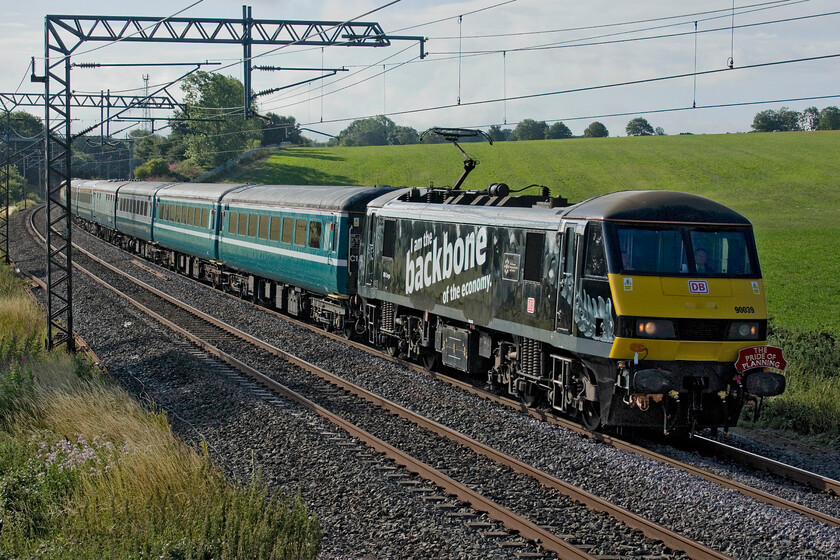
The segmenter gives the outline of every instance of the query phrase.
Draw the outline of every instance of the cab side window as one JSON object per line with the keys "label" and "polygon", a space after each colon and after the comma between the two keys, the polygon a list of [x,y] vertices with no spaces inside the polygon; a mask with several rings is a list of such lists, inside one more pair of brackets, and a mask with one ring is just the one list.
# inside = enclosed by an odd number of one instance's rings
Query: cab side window
{"label": "cab side window", "polygon": [[591,222],[587,225],[586,238],[586,249],[584,275],[590,277],[605,278],[607,273],[606,259],[601,224],[597,222]]}
{"label": "cab side window", "polygon": [[545,234],[536,232],[526,232],[525,253],[523,277],[524,281],[540,282],[542,278],[543,251],[545,240]]}
{"label": "cab side window", "polygon": [[383,234],[382,257],[394,258],[396,250],[396,220],[384,220]]}

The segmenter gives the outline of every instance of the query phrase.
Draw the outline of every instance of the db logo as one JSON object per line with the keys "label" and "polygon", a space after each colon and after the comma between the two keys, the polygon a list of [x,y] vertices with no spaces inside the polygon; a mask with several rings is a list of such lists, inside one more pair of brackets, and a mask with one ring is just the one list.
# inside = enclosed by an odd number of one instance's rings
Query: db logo
{"label": "db logo", "polygon": [[708,286],[707,282],[702,280],[690,280],[688,283],[689,288],[689,292],[693,294],[709,294]]}
{"label": "db logo", "polygon": [[528,297],[530,298],[527,298],[527,311],[528,313],[533,314],[535,310],[535,300],[536,299]]}

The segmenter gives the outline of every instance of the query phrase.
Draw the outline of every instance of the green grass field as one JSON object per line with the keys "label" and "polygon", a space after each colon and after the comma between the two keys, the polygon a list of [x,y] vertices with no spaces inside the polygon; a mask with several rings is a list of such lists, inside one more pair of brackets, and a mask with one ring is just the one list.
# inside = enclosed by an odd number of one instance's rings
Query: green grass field
{"label": "green grass field", "polygon": [[[553,194],[563,196],[574,202],[611,191],[635,189],[672,189],[703,195],[734,208],[754,223],[770,311],[777,326],[796,331],[825,331],[840,334],[840,160],[840,132],[825,132],[678,136],[558,140],[464,145],[465,150],[481,163],[469,177],[464,188],[482,188],[493,182],[506,182],[513,190],[535,183],[550,187]],[[281,184],[382,184],[423,187],[451,185],[462,171],[462,158],[453,147],[446,144],[347,148],[297,148],[278,150],[268,157],[235,170],[223,180]]]}

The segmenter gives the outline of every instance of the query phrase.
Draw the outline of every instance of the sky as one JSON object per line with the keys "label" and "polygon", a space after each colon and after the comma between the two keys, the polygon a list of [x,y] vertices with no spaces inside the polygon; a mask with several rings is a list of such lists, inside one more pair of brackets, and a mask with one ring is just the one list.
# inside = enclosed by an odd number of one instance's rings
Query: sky
{"label": "sky", "polygon": [[[787,106],[795,110],[840,104],[840,4],[835,0],[701,0],[686,2],[658,0],[464,0],[251,0],[253,19],[377,22],[388,35],[426,36],[426,59],[420,60],[419,42],[395,40],[387,47],[253,47],[253,64],[319,69],[315,71],[253,71],[253,91],[286,86],[322,75],[319,68],[347,68],[333,76],[257,98],[260,112],[294,116],[303,127],[334,136],[356,119],[385,113],[398,125],[410,126],[421,132],[431,127],[486,127],[496,124],[510,129],[523,119],[564,122],[577,136],[594,120],[604,123],[612,136],[624,136],[627,121],[640,115],[667,134],[749,132],[755,112]],[[217,0],[147,0],[143,2],[0,0],[3,16],[0,22],[0,92],[43,92],[43,84],[29,82],[31,57],[40,76],[44,71],[44,16],[48,14],[209,18],[242,18],[242,4]],[[89,42],[80,46],[70,60],[75,63],[153,63],[157,65],[73,69],[70,81],[75,92],[143,94],[145,74],[152,90],[181,76],[189,67],[158,65],[164,63],[218,62],[201,68],[243,79],[241,45],[150,44]],[[73,133],[98,123],[99,110],[73,109]],[[130,123],[113,123],[110,132],[120,137]],[[176,98],[184,95],[177,84],[168,89]],[[43,107],[22,108],[43,117]],[[307,131],[309,137],[324,141],[327,136]],[[813,57],[829,57],[816,61],[784,62]],[[167,113],[154,111],[163,121]]]}

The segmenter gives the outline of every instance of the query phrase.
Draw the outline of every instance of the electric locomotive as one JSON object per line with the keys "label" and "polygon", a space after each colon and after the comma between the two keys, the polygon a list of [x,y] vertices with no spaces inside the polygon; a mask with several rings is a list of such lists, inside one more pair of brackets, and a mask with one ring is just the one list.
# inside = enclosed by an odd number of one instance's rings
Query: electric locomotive
{"label": "electric locomotive", "polygon": [[741,373],[734,367],[741,350],[765,344],[767,319],[764,289],[751,224],[747,219],[723,205],[693,194],[664,191],[620,191],[570,205],[563,199],[544,196],[508,196],[506,185],[495,185],[486,191],[401,191],[384,195],[369,204],[359,291],[365,299],[370,341],[433,366],[439,361],[453,369],[486,376],[489,383],[532,404],[544,399],[553,409],[578,417],[590,430],[602,426],[662,428],[665,432],[734,425],[748,395],[765,398],[784,391],[784,376],[757,366]]}

